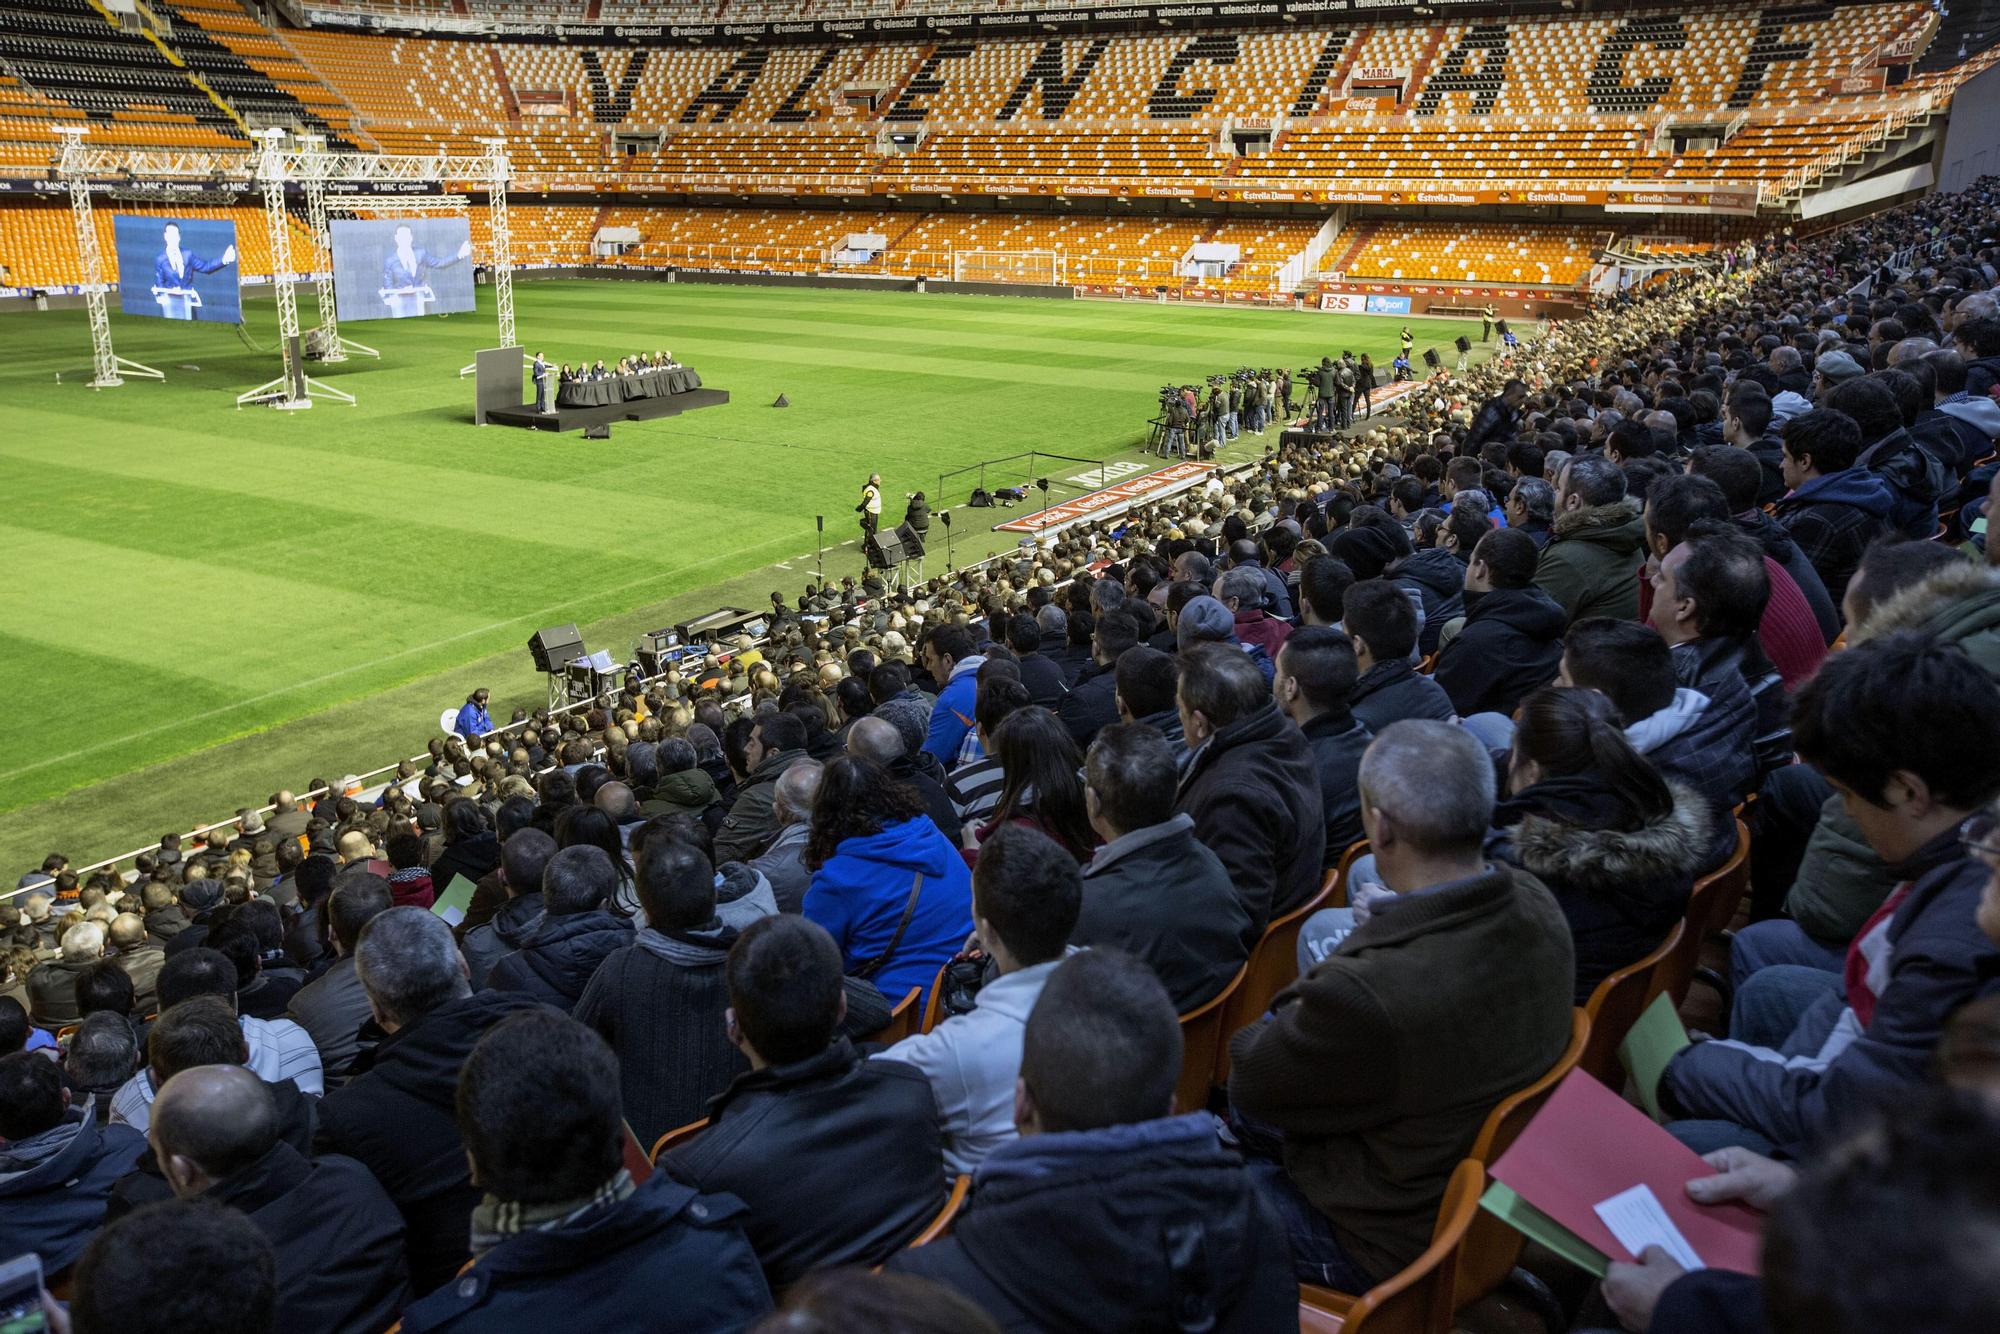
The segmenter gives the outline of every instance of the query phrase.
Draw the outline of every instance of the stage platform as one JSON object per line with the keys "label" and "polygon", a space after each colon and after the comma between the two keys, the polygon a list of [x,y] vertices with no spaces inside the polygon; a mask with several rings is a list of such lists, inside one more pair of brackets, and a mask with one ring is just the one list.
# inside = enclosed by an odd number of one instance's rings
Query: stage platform
{"label": "stage platform", "polygon": [[486,416],[494,423],[552,432],[580,431],[587,427],[670,417],[692,410],[722,405],[730,400],[726,390],[703,387],[667,396],[635,399],[604,406],[559,408],[549,413],[537,413],[531,405],[510,409],[490,409]]}

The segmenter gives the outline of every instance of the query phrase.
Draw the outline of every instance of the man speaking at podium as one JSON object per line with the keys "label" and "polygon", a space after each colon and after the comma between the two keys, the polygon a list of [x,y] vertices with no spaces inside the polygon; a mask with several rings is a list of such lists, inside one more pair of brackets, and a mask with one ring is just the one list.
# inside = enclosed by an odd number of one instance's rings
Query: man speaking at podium
{"label": "man speaking at podium", "polygon": [[[236,247],[231,243],[219,259],[210,260],[182,248],[180,243],[181,229],[176,222],[167,222],[162,232],[162,249],[155,260],[154,294],[166,293],[182,295],[194,292],[194,275],[217,271],[236,262]],[[170,302],[162,300],[162,313],[166,318],[194,320],[194,303],[187,300]]]}
{"label": "man speaking at podium", "polygon": [[412,228],[407,224],[397,226],[394,235],[394,249],[384,258],[382,287],[384,300],[394,318],[424,314],[423,307],[430,298],[429,277],[432,270],[453,266],[469,258],[472,246],[469,239],[461,243],[454,256],[441,257],[414,246]]}

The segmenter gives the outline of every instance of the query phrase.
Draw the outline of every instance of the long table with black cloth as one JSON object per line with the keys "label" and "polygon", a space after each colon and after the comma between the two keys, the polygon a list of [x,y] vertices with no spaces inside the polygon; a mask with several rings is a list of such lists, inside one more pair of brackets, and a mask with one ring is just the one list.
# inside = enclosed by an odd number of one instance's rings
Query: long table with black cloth
{"label": "long table with black cloth", "polygon": [[612,375],[599,379],[564,382],[557,387],[556,406],[560,408],[585,407],[606,407],[633,400],[661,397],[687,392],[702,387],[699,375],[692,367],[677,366]]}

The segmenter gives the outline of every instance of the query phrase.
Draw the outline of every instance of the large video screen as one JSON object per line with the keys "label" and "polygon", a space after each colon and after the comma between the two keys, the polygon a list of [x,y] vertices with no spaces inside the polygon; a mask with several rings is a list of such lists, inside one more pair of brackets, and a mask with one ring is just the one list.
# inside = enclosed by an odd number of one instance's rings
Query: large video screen
{"label": "large video screen", "polygon": [[113,219],[121,312],[132,315],[228,323],[242,323],[234,221],[154,215],[115,215]]}
{"label": "large video screen", "polygon": [[465,217],[419,217],[374,219],[335,219],[330,226],[337,316],[341,322],[412,317],[475,310],[469,222]]}

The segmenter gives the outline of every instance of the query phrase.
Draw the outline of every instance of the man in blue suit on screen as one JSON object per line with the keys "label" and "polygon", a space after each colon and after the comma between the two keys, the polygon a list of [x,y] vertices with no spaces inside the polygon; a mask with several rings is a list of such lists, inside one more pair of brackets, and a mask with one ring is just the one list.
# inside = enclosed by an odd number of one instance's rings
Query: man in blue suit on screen
{"label": "man in blue suit on screen", "polygon": [[162,248],[155,260],[154,296],[159,300],[162,315],[167,318],[193,320],[199,301],[191,298],[196,275],[217,271],[236,262],[236,248],[230,244],[219,259],[211,260],[181,248],[179,224],[170,221],[165,224],[162,235]]}
{"label": "man in blue suit on screen", "polygon": [[465,260],[472,254],[470,239],[463,242],[454,255],[441,257],[414,246],[412,229],[407,223],[396,227],[394,249],[384,258],[382,294],[393,318],[423,314],[425,305],[432,298],[429,289],[429,275],[433,270],[452,266]]}

